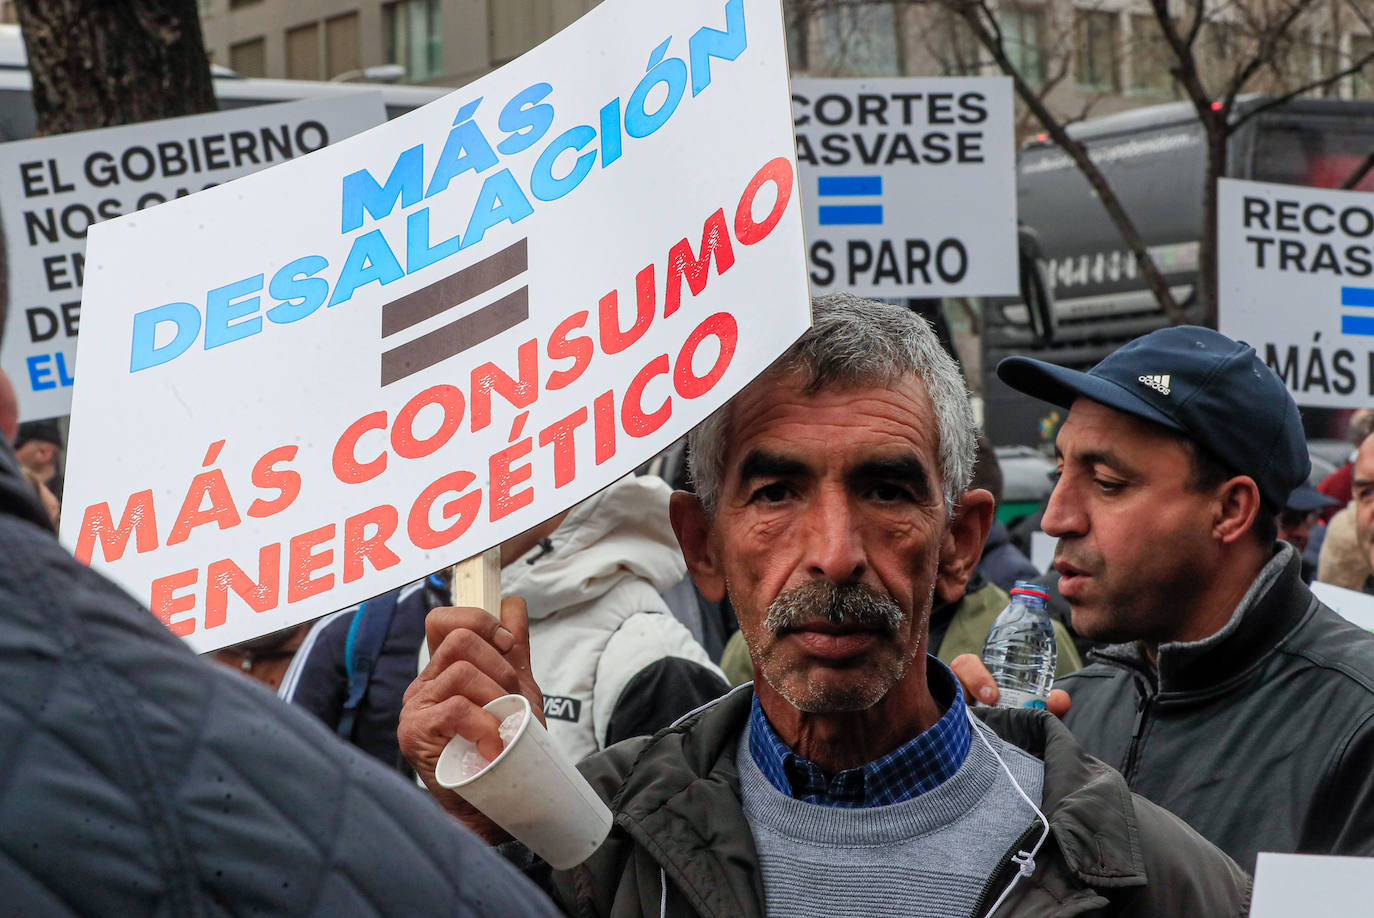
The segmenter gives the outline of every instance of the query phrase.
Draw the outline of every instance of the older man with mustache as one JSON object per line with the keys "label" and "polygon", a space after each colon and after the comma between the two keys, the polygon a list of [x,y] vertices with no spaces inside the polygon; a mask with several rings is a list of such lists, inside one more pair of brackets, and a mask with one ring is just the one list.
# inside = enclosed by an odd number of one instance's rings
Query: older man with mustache
{"label": "older man with mustache", "polygon": [[[1064,721],[1088,751],[1121,770],[1134,791],[1177,814],[1249,870],[1260,850],[1374,856],[1374,636],[1348,623],[1315,599],[1301,578],[1301,556],[1276,537],[1276,516],[1311,468],[1298,410],[1279,377],[1247,346],[1206,328],[1178,327],[1158,331],[1127,344],[1085,373],[1021,357],[1004,359],[997,372],[1008,385],[1070,410],[1056,440],[1058,476],[1041,525],[1059,540],[1054,565],[1077,632],[1112,645],[1089,656],[1093,665],[1057,683],[1073,700]],[[991,699],[997,691],[976,657],[960,657],[953,665],[973,695]]]}
{"label": "older man with mustache", "polygon": [[[585,863],[553,873],[512,842],[505,846],[570,914],[709,916],[1008,915],[1242,915],[1249,883],[1236,865],[1170,814],[1128,793],[1119,774],[1084,755],[1060,723],[1044,711],[995,711],[984,722],[971,717],[953,675],[926,650],[932,598],[957,599],[976,564],[992,517],[991,494],[967,488],[973,464],[973,425],[962,377],[925,323],[902,309],[838,295],[813,302],[813,327],[776,364],[692,434],[694,494],[675,493],[670,514],[690,572],[707,599],[731,598],[753,660],[756,681],[655,735],[618,744],[585,760],[580,768],[616,814],[611,835]],[[539,689],[530,676],[527,622],[519,601],[507,600],[498,621],[478,609],[436,609],[427,624],[433,659],[408,692],[400,733],[402,749],[443,806],[493,842],[504,841],[496,827],[433,782],[434,763],[447,740],[460,733],[491,758],[500,748],[496,720],[480,706],[507,692],[523,692],[538,712]]]}

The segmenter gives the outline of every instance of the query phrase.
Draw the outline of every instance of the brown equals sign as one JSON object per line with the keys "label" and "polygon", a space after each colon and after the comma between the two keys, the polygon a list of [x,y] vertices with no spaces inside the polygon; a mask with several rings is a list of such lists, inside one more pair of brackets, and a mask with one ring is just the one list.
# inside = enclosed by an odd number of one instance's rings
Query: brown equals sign
{"label": "brown equals sign", "polygon": [[[383,353],[381,359],[381,383],[383,387],[435,365],[485,341],[525,321],[530,314],[527,285],[452,322]],[[528,267],[527,239],[521,239],[510,246],[433,283],[385,305],[382,316],[382,335],[384,339],[468,302],[525,273]]]}

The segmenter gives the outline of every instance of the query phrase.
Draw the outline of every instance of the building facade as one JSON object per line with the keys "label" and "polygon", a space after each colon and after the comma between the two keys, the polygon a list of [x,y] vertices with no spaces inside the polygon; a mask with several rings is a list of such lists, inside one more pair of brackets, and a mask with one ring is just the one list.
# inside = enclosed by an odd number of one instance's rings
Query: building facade
{"label": "building facade", "polygon": [[324,80],[365,80],[364,69],[388,64],[403,67],[400,82],[423,85],[460,86],[521,55],[592,8],[600,0],[199,0],[206,46],[213,62],[230,67],[244,76]]}

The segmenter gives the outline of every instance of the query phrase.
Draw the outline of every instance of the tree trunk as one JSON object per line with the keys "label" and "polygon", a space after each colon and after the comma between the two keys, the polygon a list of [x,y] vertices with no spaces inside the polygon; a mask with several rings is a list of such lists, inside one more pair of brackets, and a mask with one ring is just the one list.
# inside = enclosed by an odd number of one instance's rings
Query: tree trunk
{"label": "tree trunk", "polygon": [[1207,149],[1207,156],[1202,189],[1203,216],[1199,243],[1197,281],[1197,294],[1201,307],[1201,324],[1216,330],[1219,319],[1218,307],[1219,299],[1218,225],[1219,199],[1218,179],[1226,175],[1229,135],[1226,122],[1214,118],[1211,123],[1205,122]]}
{"label": "tree trunk", "polygon": [[32,95],[37,117],[38,136],[214,111],[217,107],[195,0],[17,0],[17,11],[27,50],[33,87]]}

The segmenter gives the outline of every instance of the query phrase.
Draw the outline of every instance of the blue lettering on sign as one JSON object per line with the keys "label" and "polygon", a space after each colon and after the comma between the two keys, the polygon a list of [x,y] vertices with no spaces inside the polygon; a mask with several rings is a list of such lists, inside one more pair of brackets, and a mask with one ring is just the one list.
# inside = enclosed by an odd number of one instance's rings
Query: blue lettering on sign
{"label": "blue lettering on sign", "polygon": [[[60,351],[52,354],[31,355],[26,361],[31,390],[35,392],[63,387],[71,387],[74,383],[74,378],[67,368],[65,353]],[[50,378],[56,371],[56,379]]]}
{"label": "blue lettering on sign", "polygon": [[[749,48],[744,0],[723,0],[723,27],[702,25],[683,40],[670,35],[653,44],[642,75],[611,100],[567,122],[568,126],[556,132],[555,83],[541,80],[517,92],[498,108],[478,97],[459,105],[438,155],[427,157],[425,143],[408,146],[382,170],[360,169],[342,177],[340,185],[340,233],[353,239],[332,283],[326,272],[333,266],[322,255],[295,256],[273,272],[265,290],[277,302],[264,310],[262,296],[267,270],[210,290],[187,301],[168,302],[135,313],[130,332],[130,373],[172,362],[200,341],[207,350],[262,333],[264,314],[272,324],[287,324],[308,317],[322,305],[330,307],[348,302],[357,290],[375,283],[383,286],[430,267],[483,240],[487,232],[504,222],[513,225],[534,214],[536,206],[559,200],[575,192],[598,168],[603,171],[635,152],[636,144],[656,135],[711,84],[721,69],[712,62],[738,62]],[[451,224],[465,229],[435,242],[431,238],[431,207],[407,213],[404,227],[368,228],[369,224],[409,210],[448,190],[455,179],[470,172],[482,183]],[[538,156],[501,168],[502,159],[539,147]],[[454,214],[455,206],[446,201],[435,213]]]}

